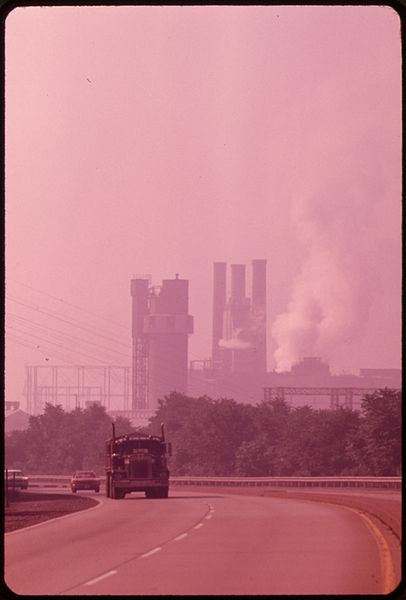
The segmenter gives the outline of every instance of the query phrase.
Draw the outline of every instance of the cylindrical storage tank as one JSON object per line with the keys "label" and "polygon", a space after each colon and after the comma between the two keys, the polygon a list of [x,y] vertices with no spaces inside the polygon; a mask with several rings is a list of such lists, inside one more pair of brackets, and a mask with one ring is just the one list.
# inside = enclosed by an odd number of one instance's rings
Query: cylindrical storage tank
{"label": "cylindrical storage tank", "polygon": [[243,304],[245,300],[245,264],[231,264],[231,302],[234,304]]}
{"label": "cylindrical storage tank", "polygon": [[223,315],[226,302],[226,262],[215,262],[213,266],[213,304],[212,327],[212,356],[214,360],[216,360],[218,351],[218,343],[223,335]]}

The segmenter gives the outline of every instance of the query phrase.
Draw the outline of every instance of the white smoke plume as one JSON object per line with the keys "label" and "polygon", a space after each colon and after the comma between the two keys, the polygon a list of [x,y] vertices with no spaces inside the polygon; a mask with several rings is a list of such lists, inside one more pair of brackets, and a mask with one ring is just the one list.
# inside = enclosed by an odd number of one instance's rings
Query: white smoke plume
{"label": "white smoke plume", "polygon": [[316,191],[308,192],[309,186],[300,186],[304,193],[294,201],[291,214],[292,222],[304,249],[304,259],[299,273],[293,283],[291,298],[286,311],[278,316],[272,326],[272,335],[277,347],[274,356],[277,372],[285,371],[304,356],[314,355],[332,359],[344,354],[349,344],[362,335],[371,304],[379,290],[379,268],[382,272],[382,265],[377,266],[377,253],[374,249],[379,241],[380,221],[384,222],[383,213],[384,201],[380,165],[373,161],[368,164],[367,158],[361,159],[353,155],[342,159],[343,172],[327,179],[330,169],[323,173],[323,165],[319,165],[323,180]]}
{"label": "white smoke plume", "polygon": [[251,342],[241,337],[243,333],[242,327],[238,329],[234,330],[233,335],[230,339],[221,339],[218,343],[219,347],[238,350],[245,349],[252,347]]}

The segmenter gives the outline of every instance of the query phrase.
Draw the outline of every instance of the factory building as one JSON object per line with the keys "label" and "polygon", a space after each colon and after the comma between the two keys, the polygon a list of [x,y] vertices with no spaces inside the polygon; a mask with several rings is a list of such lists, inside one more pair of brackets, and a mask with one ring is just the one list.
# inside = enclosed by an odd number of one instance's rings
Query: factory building
{"label": "factory building", "polygon": [[35,415],[42,412],[46,403],[62,405],[67,411],[96,404],[103,406],[110,415],[129,417],[136,425],[146,425],[157,408],[158,400],[175,391],[197,397],[206,395],[212,398],[233,398],[238,402],[255,403],[280,396],[293,406],[308,404],[318,408],[332,408],[341,405],[358,409],[363,395],[384,388],[401,389],[401,369],[362,368],[358,374],[331,374],[329,365],[318,357],[304,357],[285,372],[267,371],[266,327],[267,323],[267,260],[255,258],[252,262],[251,279],[251,294],[247,297],[246,264],[232,264],[228,272],[226,262],[214,262],[213,269],[212,357],[204,360],[192,360],[188,370],[188,337],[193,331],[193,318],[189,313],[189,282],[178,277],[164,280],[160,286],[152,285],[150,275],[137,275],[131,280],[132,348],[132,364],[123,366],[111,365],[38,365],[26,366],[25,392],[27,413]]}
{"label": "factory building", "polygon": [[193,332],[193,317],[188,314],[188,281],[181,279],[176,275],[175,279],[164,279],[161,286],[152,286],[148,276],[139,276],[131,280],[132,312],[132,410],[146,409],[153,410],[157,407],[157,401],[172,391],[187,393],[188,385],[188,335]]}
{"label": "factory building", "polygon": [[213,330],[212,353],[214,368],[222,373],[245,374],[258,374],[266,372],[266,260],[252,260],[252,291],[251,298],[246,296],[246,264],[231,264],[231,293],[226,303],[226,263],[214,263],[213,308]]}
{"label": "factory building", "polygon": [[259,401],[263,393],[266,371],[266,263],[266,259],[254,259],[252,263],[251,286],[251,297],[246,296],[246,264],[232,264],[230,271],[230,293],[227,295],[227,264],[223,262],[215,262],[213,267],[212,358],[202,361],[192,361],[190,365],[189,394],[194,396],[207,394],[213,397],[232,397],[239,401]]}
{"label": "factory building", "polygon": [[360,409],[362,398],[365,394],[371,394],[377,390],[386,388],[401,389],[401,369],[375,369],[361,368],[358,375],[346,373],[336,374],[331,374],[329,365],[319,357],[304,357],[292,366],[289,372],[268,372],[264,389],[264,399],[282,398],[292,406],[302,406],[307,404],[317,408],[334,408],[340,405],[352,409]]}
{"label": "factory building", "polygon": [[267,371],[266,339],[267,303],[267,261],[263,259],[252,260],[251,297],[246,297],[246,264],[232,264],[230,276],[230,296],[227,295],[227,264],[223,262],[214,262],[213,282],[212,359],[190,361],[188,395],[197,397],[205,395],[215,398],[225,397],[253,404],[276,397],[283,398],[292,406],[310,405],[316,408],[333,408],[341,405],[358,410],[363,395],[386,387],[396,389],[401,389],[401,371],[397,369],[361,369],[359,374],[332,374],[329,365],[319,357],[304,356],[286,372]]}

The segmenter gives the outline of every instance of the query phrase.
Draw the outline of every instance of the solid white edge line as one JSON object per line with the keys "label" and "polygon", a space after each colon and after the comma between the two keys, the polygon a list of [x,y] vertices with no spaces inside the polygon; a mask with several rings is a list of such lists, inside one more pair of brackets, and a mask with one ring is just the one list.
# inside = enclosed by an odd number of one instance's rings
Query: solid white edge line
{"label": "solid white edge line", "polygon": [[139,558],[145,558],[149,556],[154,554],[162,549],[162,547],[158,547],[146,553],[141,555]]}
{"label": "solid white edge line", "polygon": [[85,583],[85,585],[89,586],[94,584],[104,579],[117,573],[117,570],[113,570],[104,574]]}

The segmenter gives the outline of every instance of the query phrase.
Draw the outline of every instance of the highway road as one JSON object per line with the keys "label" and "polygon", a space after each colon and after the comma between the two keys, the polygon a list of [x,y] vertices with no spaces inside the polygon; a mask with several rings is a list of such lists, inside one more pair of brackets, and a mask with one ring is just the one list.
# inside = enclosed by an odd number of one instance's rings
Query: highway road
{"label": "highway road", "polygon": [[377,531],[367,517],[342,507],[303,500],[230,495],[223,493],[180,491],[172,489],[168,499],[146,499],[141,495],[133,494],[116,501],[102,497],[97,507],[5,535],[5,580],[10,589],[18,594],[108,595],[162,595],[345,594],[380,594],[391,590],[391,568]]}

